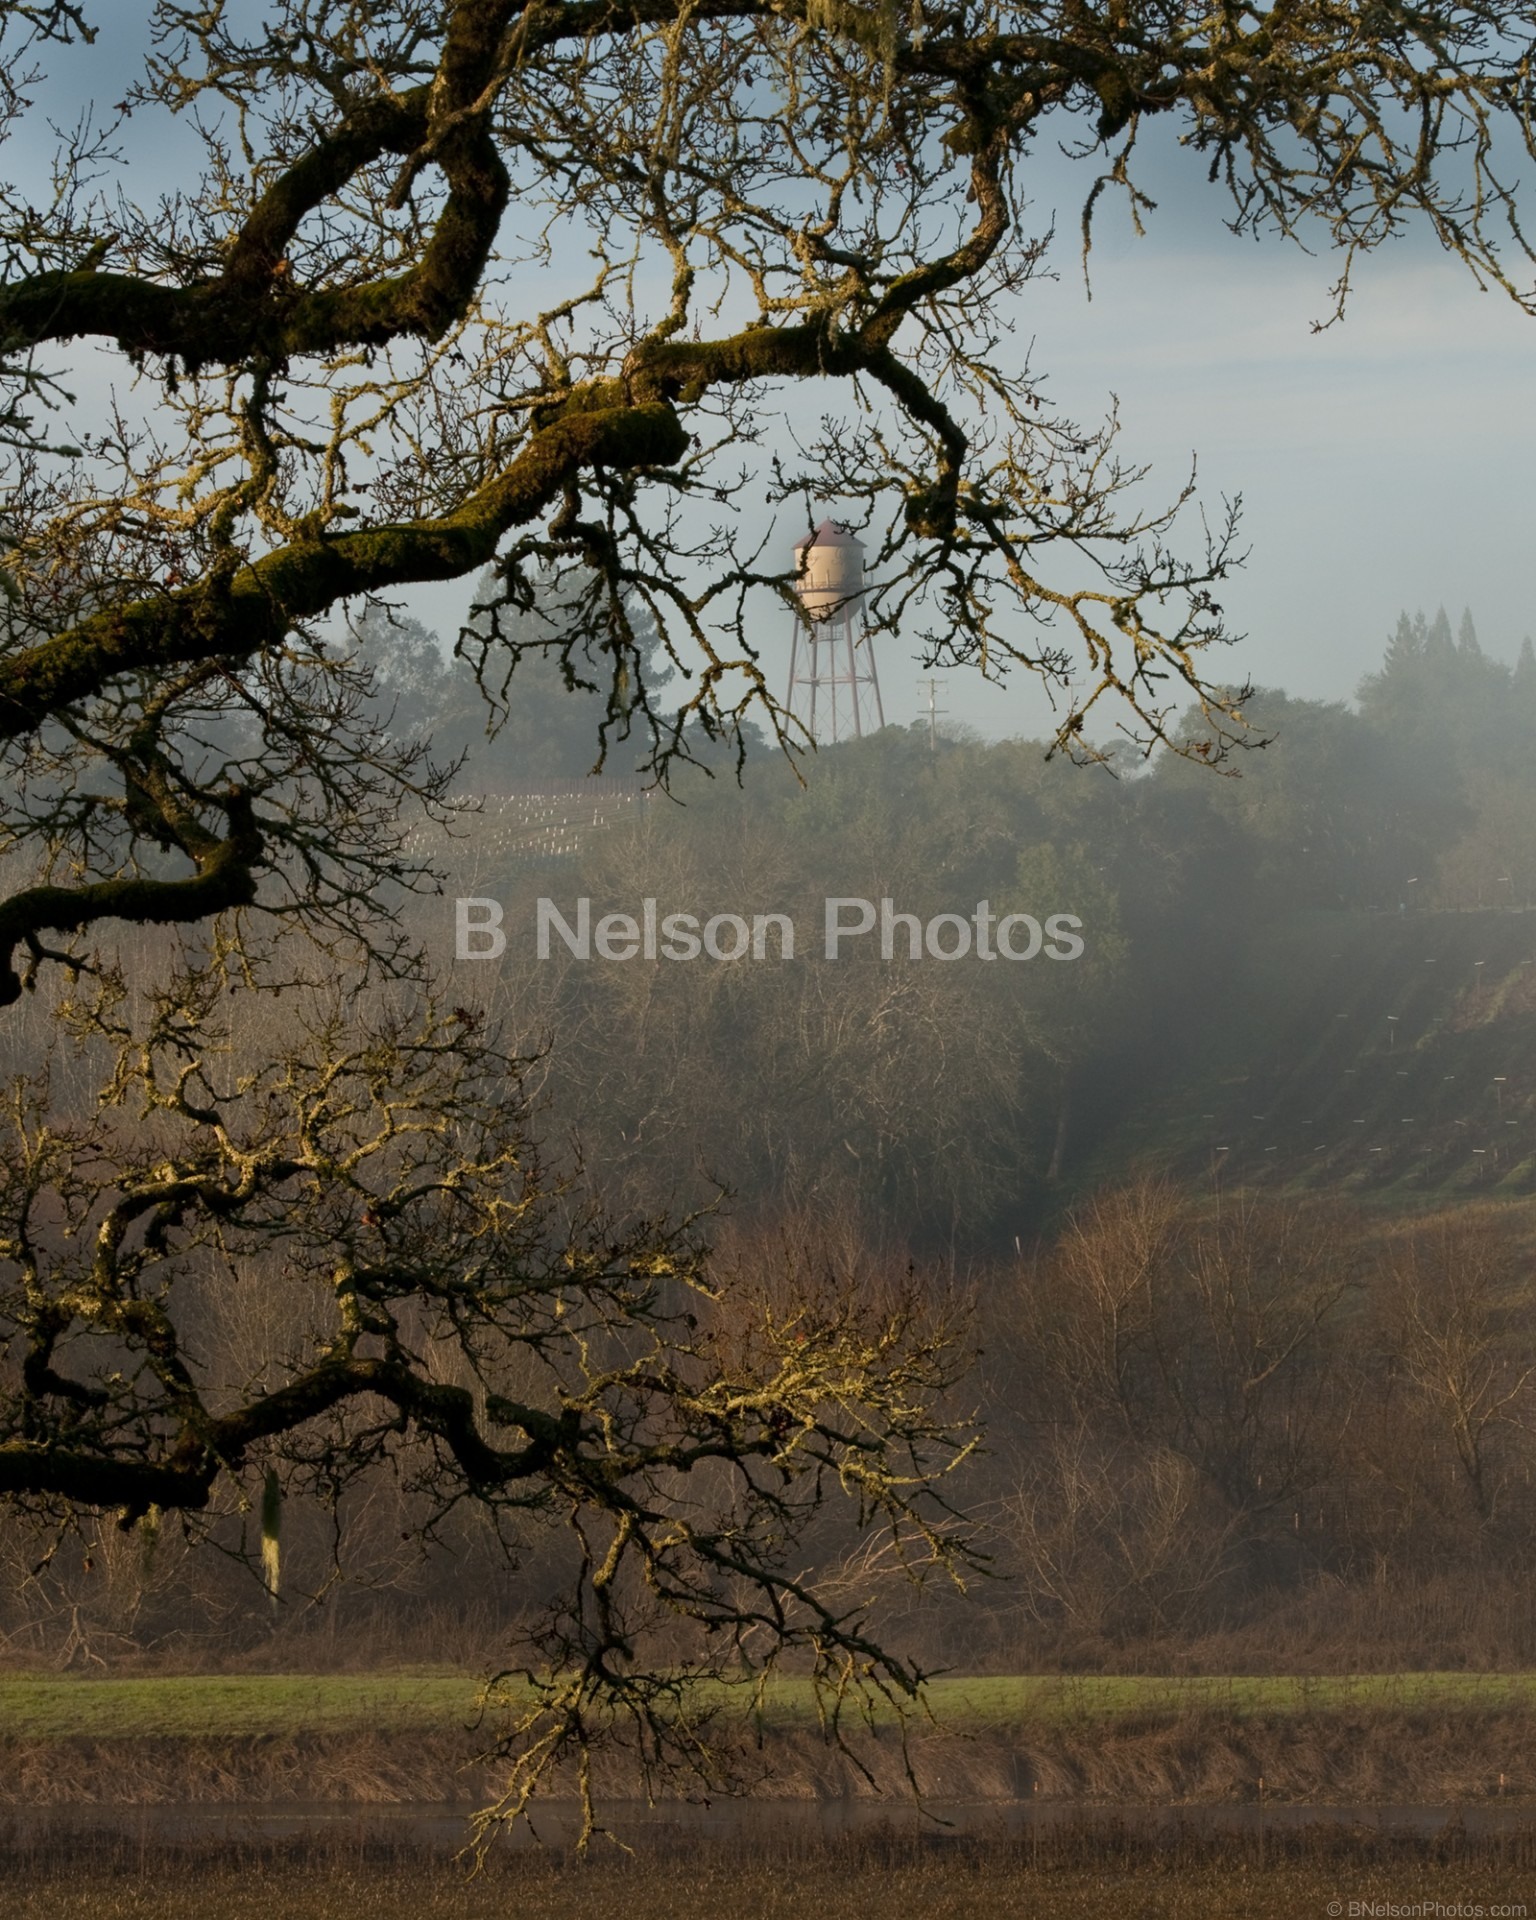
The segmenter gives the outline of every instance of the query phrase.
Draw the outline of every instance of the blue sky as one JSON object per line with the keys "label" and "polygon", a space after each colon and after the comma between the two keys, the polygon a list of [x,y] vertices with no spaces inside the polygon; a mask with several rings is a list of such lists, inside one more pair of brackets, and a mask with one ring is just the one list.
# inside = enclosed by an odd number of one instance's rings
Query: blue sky
{"label": "blue sky", "polygon": [[[1485,650],[1512,659],[1524,634],[1536,630],[1531,535],[1536,479],[1530,446],[1536,414],[1536,323],[1421,238],[1391,247],[1363,263],[1346,323],[1319,335],[1310,323],[1327,312],[1333,262],[1278,241],[1256,245],[1224,231],[1220,195],[1205,186],[1199,160],[1167,150],[1152,154],[1147,182],[1159,203],[1145,238],[1133,238],[1115,211],[1105,217],[1088,300],[1074,242],[1086,172],[1059,159],[1045,141],[1033,168],[1041,225],[1057,213],[1059,280],[1033,285],[1013,319],[1058,404],[1090,422],[1118,395],[1127,457],[1154,462],[1156,484],[1173,493],[1196,457],[1202,496],[1216,512],[1224,495],[1242,494],[1251,559],[1222,602],[1248,642],[1223,662],[1222,674],[1325,699],[1345,699],[1375,662],[1400,608],[1471,607]],[[128,8],[110,15],[98,47],[66,55],[42,103],[62,122],[90,95],[119,97],[137,32]],[[1001,691],[951,671],[942,705],[988,734],[1038,731],[1047,710],[1022,674]],[[881,660],[887,714],[913,718],[923,701],[915,659],[890,646]],[[446,633],[454,629],[467,594],[438,589],[414,597],[415,610]],[[163,149],[135,154],[135,185],[142,188],[171,156]],[[765,634],[775,673],[787,657],[787,638]],[[20,164],[37,163],[43,150],[21,148]]]}
{"label": "blue sky", "polygon": [[1319,334],[1311,323],[1327,312],[1331,262],[1282,246],[1234,240],[1213,220],[1203,233],[1187,221],[1166,236],[1158,227],[1098,269],[1093,303],[1068,281],[1043,298],[1038,351],[1064,403],[1087,408],[1108,384],[1119,393],[1127,443],[1172,477],[1196,453],[1203,495],[1243,494],[1250,562],[1223,600],[1237,626],[1252,636],[1236,657],[1254,679],[1317,698],[1345,698],[1376,661],[1399,607],[1471,606],[1485,649],[1510,659],[1536,623],[1532,571],[1536,471],[1529,451],[1536,412],[1536,324],[1501,293],[1480,293],[1466,270],[1422,243],[1390,248],[1364,263],[1346,322]]}
{"label": "blue sky", "polygon": [[[1469,272],[1423,236],[1407,237],[1359,263],[1346,320],[1323,331],[1336,260],[1283,241],[1239,239],[1224,228],[1220,196],[1205,187],[1198,161],[1167,154],[1153,168],[1159,203],[1142,238],[1111,208],[1092,258],[1092,298],[1085,287],[1075,241],[1085,173],[1051,157],[1041,164],[1041,227],[1057,214],[1056,278],[1029,288],[1014,321],[1056,403],[1085,422],[1098,421],[1118,398],[1125,457],[1153,464],[1152,490],[1171,497],[1195,460],[1201,496],[1215,518],[1225,497],[1242,495],[1248,561],[1222,598],[1233,628],[1249,637],[1222,660],[1219,677],[1281,687],[1299,696],[1345,701],[1376,664],[1400,609],[1471,609],[1485,651],[1512,661],[1524,635],[1536,630],[1536,322],[1501,292],[1480,291]],[[1021,673],[1000,689],[951,670],[941,700],[952,716],[992,736],[1041,731],[1050,713],[1036,685]],[[880,663],[887,717],[912,719],[926,703],[916,660],[889,645]],[[426,595],[419,611],[451,628],[458,600]],[[787,637],[764,637],[778,672],[787,661]]]}

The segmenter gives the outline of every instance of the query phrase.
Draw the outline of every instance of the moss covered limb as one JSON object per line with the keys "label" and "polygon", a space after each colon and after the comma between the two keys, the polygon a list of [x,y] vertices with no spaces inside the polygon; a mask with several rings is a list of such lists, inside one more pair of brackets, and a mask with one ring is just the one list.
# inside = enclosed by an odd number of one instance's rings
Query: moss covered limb
{"label": "moss covered limb", "polygon": [[335,537],[297,541],[244,568],[229,582],[217,579],[106,611],[0,664],[0,739],[23,737],[66,706],[99,692],[115,677],[137,669],[156,670],[217,658],[238,662],[279,643],[296,621],[319,616],[344,598],[408,583],[461,577],[490,561],[503,534],[553,502],[566,484],[594,465],[618,468],[670,465],[683,455],[689,439],[670,406],[659,403],[563,414],[531,439],[511,464],[458,509],[438,519],[402,523]]}
{"label": "moss covered limb", "polygon": [[[109,339],[131,356],[164,356],[185,366],[234,365],[256,353],[277,358],[296,351],[323,351],[347,342],[344,332],[325,338],[325,323],[339,318],[334,300],[293,289],[284,254],[303,220],[370,163],[389,153],[409,153],[427,135],[429,87],[422,86],[402,96],[364,101],[287,168],[257,202],[233,242],[223,273],[180,286],[148,280],[138,275],[84,269],[28,275],[0,290],[0,335],[34,345],[86,336]],[[353,289],[354,300],[364,301],[370,288]]]}
{"label": "moss covered limb", "polygon": [[207,841],[196,857],[197,872],[185,878],[168,880],[143,876],[119,878],[76,886],[43,885],[25,889],[0,902],[0,1006],[12,1004],[23,991],[23,977],[16,965],[17,948],[29,945],[36,953],[38,936],[44,932],[71,935],[107,918],[137,924],[191,924],[254,901],[262,842],[249,802],[239,794],[226,800],[231,830],[227,838]]}

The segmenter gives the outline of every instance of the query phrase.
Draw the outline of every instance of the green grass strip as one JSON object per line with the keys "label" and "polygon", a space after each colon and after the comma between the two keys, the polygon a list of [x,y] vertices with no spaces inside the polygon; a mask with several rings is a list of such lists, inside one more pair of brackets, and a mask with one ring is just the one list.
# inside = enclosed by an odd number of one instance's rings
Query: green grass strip
{"label": "green grass strip", "polygon": [[475,1711],[476,1681],[462,1673],[416,1674],[384,1673],[361,1675],[164,1676],[120,1678],[0,1676],[0,1737],[32,1740],[87,1736],[108,1739],[145,1738],[215,1738],[361,1730],[405,1731],[466,1725]]}
{"label": "green grass strip", "polygon": [[[466,1728],[476,1717],[477,1682],[465,1673],[416,1671],[357,1675],[162,1676],[127,1678],[0,1676],[0,1737],[12,1740],[186,1738],[216,1739],[370,1730],[389,1733]],[[1028,1727],[1175,1717],[1197,1712],[1232,1719],[1327,1713],[1536,1711],[1536,1674],[1406,1673],[1331,1677],[1002,1676],[941,1678],[930,1688],[930,1702],[940,1723],[977,1732],[1016,1733]],[[775,1726],[809,1725],[815,1716],[809,1685],[787,1677],[774,1683],[764,1718]]]}

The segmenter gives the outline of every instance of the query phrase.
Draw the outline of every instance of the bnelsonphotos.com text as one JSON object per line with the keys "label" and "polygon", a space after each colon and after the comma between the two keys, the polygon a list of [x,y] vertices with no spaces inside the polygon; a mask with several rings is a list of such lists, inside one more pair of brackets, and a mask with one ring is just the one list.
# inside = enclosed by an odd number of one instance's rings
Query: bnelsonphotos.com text
{"label": "bnelsonphotos.com text", "polygon": [[898,909],[892,898],[827,897],[811,947],[804,946],[794,916],[785,912],[700,914],[661,910],[653,897],[640,900],[637,911],[596,911],[587,896],[565,904],[539,897],[531,921],[514,922],[494,897],[459,897],[455,903],[455,955],[459,961],[494,961],[506,954],[510,936],[530,940],[538,959],[618,962],[634,960],[697,961],[791,960],[811,951],[830,961],[863,953],[890,962],[978,960],[984,962],[1075,961],[1087,951],[1082,920],[1074,915],[996,911],[984,900],[969,913],[943,912],[925,917]]}

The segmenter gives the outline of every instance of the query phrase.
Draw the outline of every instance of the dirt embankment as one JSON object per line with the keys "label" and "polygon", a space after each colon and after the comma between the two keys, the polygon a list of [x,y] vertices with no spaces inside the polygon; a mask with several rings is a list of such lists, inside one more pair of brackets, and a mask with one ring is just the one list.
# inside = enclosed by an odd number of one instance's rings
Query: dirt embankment
{"label": "dirt embankment", "polygon": [[[1144,1804],[1245,1802],[1264,1799],[1292,1803],[1466,1803],[1536,1799],[1536,1713],[1514,1710],[1424,1712],[1381,1709],[1236,1718],[1209,1712],[1020,1726],[1016,1731],[926,1730],[912,1735],[907,1751],[921,1792],[934,1799]],[[484,1804],[495,1772],[478,1761],[475,1737],[462,1733],[359,1730],[211,1739],[175,1738],[0,1740],[0,1805],[27,1806],[317,1802],[379,1807],[424,1802]],[[744,1758],[758,1797],[814,1800],[904,1793],[906,1763],[896,1734],[860,1739],[849,1756],[798,1730],[773,1734]],[[600,1767],[599,1788],[615,1796],[635,1794],[640,1783],[616,1761]]]}

